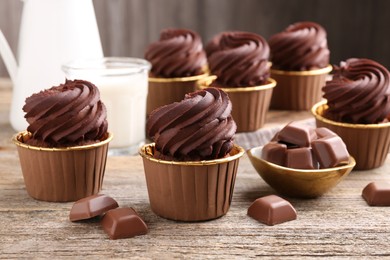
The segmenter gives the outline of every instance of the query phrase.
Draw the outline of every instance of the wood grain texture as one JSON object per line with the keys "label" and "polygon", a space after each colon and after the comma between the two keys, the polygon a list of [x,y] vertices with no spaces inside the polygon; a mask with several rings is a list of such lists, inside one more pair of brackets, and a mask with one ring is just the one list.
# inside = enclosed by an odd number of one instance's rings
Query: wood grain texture
{"label": "wood grain texture", "polygon": [[[390,24],[390,1],[384,0],[369,1],[365,0],[330,0],[326,1],[316,0],[244,0],[240,1],[232,0],[115,0],[93,0],[105,56],[127,56],[142,57],[146,46],[157,39],[161,30],[168,27],[184,27],[198,31],[205,43],[214,35],[222,31],[231,30],[240,30],[256,32],[267,38],[295,21],[311,20],[320,23],[326,28],[331,52],[331,63],[335,64],[349,57],[364,57],[376,60],[390,68],[390,36],[388,32],[388,24]],[[11,0],[0,0],[0,27],[10,41],[13,50],[16,52],[21,13],[23,5],[21,1]],[[2,61],[0,61],[0,76],[7,75]]]}
{"label": "wood grain texture", "polygon": [[[369,257],[390,257],[390,207],[369,207],[361,197],[362,190],[370,181],[389,181],[390,157],[383,167],[369,171],[353,172],[337,186],[321,198],[310,200],[289,199],[296,209],[298,214],[297,220],[274,226],[266,226],[245,215],[249,206],[256,198],[275,193],[259,176],[251,165],[246,155],[240,160],[232,203],[229,211],[225,216],[212,221],[192,223],[174,222],[157,216],[150,210],[141,156],[109,157],[102,192],[116,199],[121,207],[134,207],[144,219],[149,229],[149,234],[129,239],[110,240],[101,227],[98,219],[75,223],[68,221],[68,215],[73,203],[53,203],[37,201],[29,197],[26,192],[15,146],[10,142],[13,131],[7,122],[0,122],[0,259],[39,258],[77,258],[84,257],[88,259],[124,258],[145,259],[211,259],[248,259],[252,258],[275,259],[281,258],[298,259],[315,257],[365,259]],[[282,111],[270,111],[265,128],[273,129],[293,119],[309,118],[310,114]],[[9,81],[0,80],[0,115],[7,112],[9,100],[2,95],[10,97]],[[271,138],[272,134],[267,134],[263,131],[253,145]]]}

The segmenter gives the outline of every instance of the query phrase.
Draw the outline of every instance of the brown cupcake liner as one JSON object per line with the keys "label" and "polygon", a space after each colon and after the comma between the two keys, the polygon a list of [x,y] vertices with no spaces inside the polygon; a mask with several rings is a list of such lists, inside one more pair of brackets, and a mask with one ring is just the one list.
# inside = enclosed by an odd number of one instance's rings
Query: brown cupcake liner
{"label": "brown cupcake liner", "polygon": [[169,78],[155,78],[149,77],[149,81],[147,101],[147,116],[155,109],[161,106],[170,104],[174,102],[179,102],[184,98],[185,94],[190,93],[196,90],[197,81],[207,76],[208,76],[208,72],[203,74],[189,77]]}
{"label": "brown cupcake liner", "polygon": [[338,134],[344,141],[350,154],[355,158],[356,162],[355,170],[367,170],[379,167],[383,165],[389,152],[390,144],[390,123],[370,124],[353,124],[337,122],[328,119],[322,116],[328,107],[325,101],[322,101],[313,106],[312,113],[315,116],[317,127],[326,127]]}
{"label": "brown cupcake liner", "polygon": [[231,203],[239,159],[244,153],[244,149],[238,146],[234,146],[229,157],[208,161],[180,162],[160,160],[154,158],[154,144],[147,144],[140,149],[140,154],[143,158],[144,167],[151,209],[156,214],[164,218],[181,221],[201,221],[214,219],[224,215],[228,212]]}
{"label": "brown cupcake liner", "polygon": [[[266,115],[269,109],[271,98],[276,82],[274,79],[269,78],[267,83],[259,86],[244,87],[220,88],[227,93],[232,103],[233,108],[231,114],[237,125],[237,133],[256,131],[264,125],[266,119]],[[216,76],[211,76],[200,81],[198,88],[200,89],[209,87],[216,78]]]}
{"label": "brown cupcake liner", "polygon": [[107,157],[108,145],[113,136],[108,132],[103,141],[89,145],[61,148],[46,148],[31,146],[24,143],[30,138],[30,133],[26,131],[17,134],[13,137],[13,141],[17,146],[19,156],[26,189],[28,194],[35,199],[44,201],[59,202],[64,202],[75,201],[90,195],[97,194],[101,189],[103,181]]}
{"label": "brown cupcake liner", "polygon": [[332,66],[328,65],[327,67],[321,69],[305,71],[284,71],[271,69],[271,77],[277,81],[277,86],[274,90],[271,102],[271,109],[290,110],[310,110],[312,106],[322,100],[322,88],[325,84],[328,73],[332,70]]}

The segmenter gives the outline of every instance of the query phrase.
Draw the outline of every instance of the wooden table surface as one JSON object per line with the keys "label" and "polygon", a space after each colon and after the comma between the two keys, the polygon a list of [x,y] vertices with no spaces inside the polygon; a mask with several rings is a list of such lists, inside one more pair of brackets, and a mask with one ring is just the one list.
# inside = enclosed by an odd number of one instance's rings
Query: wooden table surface
{"label": "wooden table surface", "polygon": [[[299,259],[307,257],[365,258],[369,256],[390,256],[390,207],[369,207],[361,197],[361,192],[365,185],[372,181],[390,180],[390,163],[389,158],[383,167],[369,171],[353,172],[335,188],[321,198],[309,200],[288,199],[296,208],[298,216],[297,220],[274,226],[266,226],[246,216],[248,206],[257,198],[274,193],[272,189],[262,180],[251,165],[246,155],[240,160],[232,204],[228,213],[217,220],[195,223],[185,223],[166,220],[155,215],[150,209],[148,199],[141,157],[135,156],[109,157],[102,192],[115,198],[121,207],[134,207],[143,218],[150,229],[147,235],[121,240],[109,240],[96,219],[77,224],[69,221],[68,216],[72,203],[52,203],[37,201],[29,197],[26,192],[16,150],[10,140],[14,132],[8,122],[11,88],[8,80],[0,80],[0,258],[51,258],[55,259],[67,257],[112,258],[147,258],[160,259],[183,258],[216,258],[241,259],[258,257]],[[270,111],[266,128],[282,124],[295,119],[309,118],[310,114],[306,112],[295,113]]]}

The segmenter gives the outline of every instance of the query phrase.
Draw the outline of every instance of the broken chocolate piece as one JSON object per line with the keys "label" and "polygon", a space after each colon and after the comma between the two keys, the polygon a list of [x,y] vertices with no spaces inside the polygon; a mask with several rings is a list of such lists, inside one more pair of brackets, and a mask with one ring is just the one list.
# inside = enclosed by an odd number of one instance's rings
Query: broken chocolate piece
{"label": "broken chocolate piece", "polygon": [[262,197],[255,200],[248,209],[248,215],[253,218],[267,225],[274,225],[297,219],[296,211],[292,205],[286,200],[282,198],[275,195],[270,195],[268,196]]}
{"label": "broken chocolate piece", "polygon": [[278,136],[279,140],[283,142],[293,144],[302,147],[309,147],[312,140],[316,139],[316,132],[312,128],[297,122],[292,122],[287,125],[279,132]]}
{"label": "broken chocolate piece", "polygon": [[142,219],[136,212],[133,208],[117,208],[107,212],[101,220],[101,224],[105,232],[109,235],[110,239],[115,239],[128,238],[140,235],[143,235],[147,233],[148,229],[145,223]]}
{"label": "broken chocolate piece", "polygon": [[262,158],[267,161],[276,164],[280,165],[284,165],[285,164],[285,160],[287,148],[288,147],[284,144],[279,143],[275,142],[271,142],[269,143],[263,147],[262,154]]}
{"label": "broken chocolate piece", "polygon": [[79,200],[74,203],[70,212],[69,217],[70,221],[76,221],[88,219],[95,217],[104,213],[111,209],[118,208],[118,203],[114,199],[106,195],[102,194],[96,194]]}
{"label": "broken chocolate piece", "polygon": [[317,163],[312,154],[312,149],[308,147],[301,147],[303,148],[288,149],[286,152],[286,161],[285,166],[290,168],[301,169],[317,169]]}
{"label": "broken chocolate piece", "polygon": [[384,182],[371,182],[364,188],[362,192],[362,196],[366,201],[368,205],[373,206],[390,206],[390,183]]}

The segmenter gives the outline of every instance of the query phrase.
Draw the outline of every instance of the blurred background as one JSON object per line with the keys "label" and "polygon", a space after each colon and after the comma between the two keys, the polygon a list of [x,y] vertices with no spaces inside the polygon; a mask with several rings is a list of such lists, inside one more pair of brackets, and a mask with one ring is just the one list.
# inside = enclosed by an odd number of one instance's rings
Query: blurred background
{"label": "blurred background", "polygon": [[[103,0],[93,0],[105,56],[125,56],[142,57],[146,46],[151,42],[157,40],[162,29],[170,27],[188,28],[197,31],[205,44],[214,35],[222,31],[233,30],[239,30],[255,32],[268,39],[271,35],[280,31],[290,24],[299,21],[309,20],[320,23],[328,32],[328,44],[331,51],[331,63],[336,64],[350,57],[371,58],[390,68],[390,0],[249,0]],[[12,49],[16,54],[23,1],[15,0],[0,0],[0,27],[11,45]],[[0,58],[0,78],[9,76]]]}

